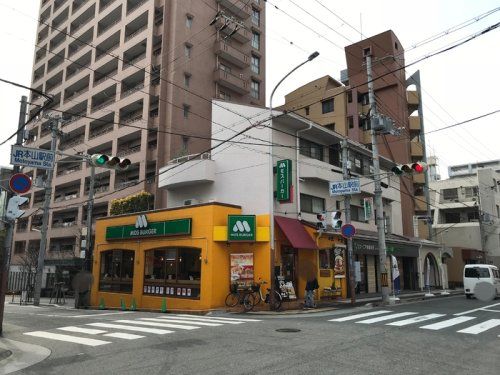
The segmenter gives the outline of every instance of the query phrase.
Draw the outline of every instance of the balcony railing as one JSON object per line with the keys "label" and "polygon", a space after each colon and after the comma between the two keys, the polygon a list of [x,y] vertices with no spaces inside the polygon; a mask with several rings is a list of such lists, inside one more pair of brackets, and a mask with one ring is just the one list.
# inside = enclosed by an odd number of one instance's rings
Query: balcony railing
{"label": "balcony railing", "polygon": [[[117,43],[115,44],[109,48],[106,48],[100,55],[96,55],[95,62],[96,60],[96,62],[102,58],[102,57],[107,56],[113,51],[119,47],[119,43]],[[97,51],[102,50],[100,47]]]}
{"label": "balcony railing", "polygon": [[98,79],[94,81],[94,86],[96,86],[105,81],[111,78],[117,74],[118,70],[116,69],[110,72],[105,74],[105,75]]}
{"label": "balcony railing", "polygon": [[105,101],[100,104],[95,106],[92,108],[92,112],[95,112],[115,102],[116,97],[113,97]]}
{"label": "balcony railing", "polygon": [[70,195],[63,195],[55,198],[54,201],[55,202],[60,202],[75,199],[79,197],[79,194],[72,194]]}
{"label": "balcony railing", "polygon": [[99,36],[101,35],[108,30],[113,26],[121,22],[121,19],[118,19],[109,24],[104,26],[98,31],[97,36]]}
{"label": "balcony railing", "polygon": [[59,146],[61,150],[64,150],[82,143],[84,141],[84,137],[83,135],[81,136],[66,142],[60,144],[60,146]]}
{"label": "balcony railing", "polygon": [[110,0],[109,2],[102,7],[100,8],[99,12],[102,12],[110,6],[115,0]]}
{"label": "balcony railing", "polygon": [[137,179],[134,180],[121,182],[115,184],[115,188],[118,189],[125,188],[131,186],[137,185],[139,182],[139,180]]}
{"label": "balcony railing", "polygon": [[134,87],[122,92],[121,97],[122,98],[124,98],[134,93],[135,92],[140,91],[143,87],[144,89],[144,83],[140,83],[142,84],[137,85]]}
{"label": "balcony railing", "polygon": [[79,167],[70,168],[62,170],[58,170],[57,175],[58,176],[65,175],[77,172],[82,170],[82,168],[81,166],[77,166]]}
{"label": "balcony railing", "polygon": [[[142,120],[142,110],[140,110],[124,116],[120,118],[120,122],[128,124]],[[122,125],[120,124],[120,126],[124,126]]]}
{"label": "balcony railing", "polygon": [[55,222],[52,224],[52,228],[60,228],[71,227],[77,225],[76,220],[75,221],[67,222]]}
{"label": "balcony railing", "polygon": [[129,148],[128,147],[120,150],[118,150],[117,155],[119,157],[125,156],[130,154],[138,152],[141,150],[141,146],[139,145]]}
{"label": "balcony railing", "polygon": [[139,7],[144,4],[147,0],[142,0],[140,1],[131,7],[127,10],[127,15],[129,14]]}
{"label": "balcony railing", "polygon": [[107,127],[101,128],[98,130],[89,134],[89,140],[113,131],[113,126],[109,126],[111,127]]}
{"label": "balcony railing", "polygon": [[80,95],[89,90],[89,88],[88,87],[84,87],[84,88],[77,91],[75,91],[70,95],[65,97],[65,101],[67,101],[73,98],[75,98]]}
{"label": "balcony railing", "polygon": [[66,80],[67,80],[75,75],[80,72],[86,69],[90,66],[90,63],[88,63],[84,65],[67,74]]}
{"label": "balcony railing", "polygon": [[146,29],[148,25],[146,24],[144,25],[132,33],[125,37],[125,41],[127,41],[131,39],[139,34]]}
{"label": "balcony railing", "polygon": [[146,52],[144,52],[130,60],[124,62],[124,69],[134,65],[139,61],[145,58],[146,54]]}

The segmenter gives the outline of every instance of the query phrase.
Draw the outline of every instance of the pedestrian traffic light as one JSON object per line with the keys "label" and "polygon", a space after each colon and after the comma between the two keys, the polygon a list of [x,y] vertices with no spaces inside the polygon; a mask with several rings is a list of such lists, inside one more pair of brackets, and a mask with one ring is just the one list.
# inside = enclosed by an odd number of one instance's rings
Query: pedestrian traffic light
{"label": "pedestrian traffic light", "polygon": [[326,213],[322,212],[324,213],[317,214],[317,221],[318,219],[317,225],[317,229],[319,230],[323,230],[327,228],[326,223]]}
{"label": "pedestrian traffic light", "polygon": [[341,213],[341,211],[336,211],[332,212],[332,225],[333,229],[340,229],[342,226]]}
{"label": "pedestrian traffic light", "polygon": [[9,199],[5,216],[7,220],[13,221],[22,216],[25,212],[24,210],[20,210],[19,207],[20,206],[28,202],[29,198],[17,195],[15,195]]}
{"label": "pedestrian traffic light", "polygon": [[116,156],[112,157],[102,154],[92,154],[90,160],[90,161],[93,166],[111,169],[122,170],[127,170],[131,163],[129,159],[124,158],[122,159]]}
{"label": "pedestrian traffic light", "polygon": [[416,163],[404,164],[398,165],[392,168],[391,170],[394,174],[399,176],[403,174],[419,174],[425,172],[427,169],[427,164],[423,162],[414,162]]}

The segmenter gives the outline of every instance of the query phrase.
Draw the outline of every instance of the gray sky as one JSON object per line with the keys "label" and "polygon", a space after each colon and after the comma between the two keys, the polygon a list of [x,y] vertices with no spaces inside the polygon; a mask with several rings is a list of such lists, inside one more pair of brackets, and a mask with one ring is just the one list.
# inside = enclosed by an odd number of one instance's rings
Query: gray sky
{"label": "gray sky", "polygon": [[[418,43],[500,6],[497,0],[444,0],[413,2],[381,0],[376,1],[290,0],[268,0],[267,5],[267,26],[266,30],[267,52],[267,98],[277,82],[290,70],[314,51],[320,51],[320,57],[304,66],[285,81],[276,92],[273,102],[276,106],[284,103],[284,95],[301,85],[327,74],[339,79],[341,69],[345,68],[344,46],[360,40],[360,29],[366,38],[392,28],[406,50],[406,64],[410,63],[433,52],[456,43],[500,21],[500,10],[455,32],[450,32],[423,46]],[[420,68],[423,90],[424,114],[426,131],[430,131],[500,109],[498,90],[500,80],[499,27],[461,46],[408,68],[407,76]],[[4,53],[0,62],[0,77],[30,86],[39,0],[0,0],[0,41]],[[496,159],[500,159],[499,136],[500,113],[473,122],[427,135],[427,155],[438,155],[441,175],[446,177],[448,165]],[[1,143],[17,129],[20,95],[29,95],[27,91],[0,83],[0,95]],[[10,143],[0,147],[0,165],[9,165]]]}

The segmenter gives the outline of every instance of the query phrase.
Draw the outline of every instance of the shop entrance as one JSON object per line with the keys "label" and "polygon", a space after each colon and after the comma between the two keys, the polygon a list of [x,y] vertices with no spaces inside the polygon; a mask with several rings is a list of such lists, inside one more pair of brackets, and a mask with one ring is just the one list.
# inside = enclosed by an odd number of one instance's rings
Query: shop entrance
{"label": "shop entrance", "polygon": [[284,282],[291,282],[296,290],[297,287],[297,276],[298,250],[294,248],[286,247],[282,247],[281,255],[282,267],[282,276],[284,276]]}
{"label": "shop entrance", "polygon": [[418,282],[417,279],[418,275],[416,262],[416,258],[406,257],[402,257],[403,275],[401,288],[405,290],[417,290],[418,286]]}

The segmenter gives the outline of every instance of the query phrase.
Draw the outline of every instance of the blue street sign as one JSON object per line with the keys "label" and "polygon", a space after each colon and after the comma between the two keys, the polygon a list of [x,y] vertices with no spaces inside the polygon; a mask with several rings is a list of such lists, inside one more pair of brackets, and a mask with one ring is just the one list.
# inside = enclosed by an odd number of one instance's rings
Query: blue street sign
{"label": "blue street sign", "polygon": [[356,231],[355,227],[351,224],[346,224],[341,227],[341,233],[344,238],[350,238],[354,236],[356,232]]}
{"label": "blue street sign", "polygon": [[31,187],[32,181],[31,183],[31,178],[27,175],[23,173],[16,173],[10,178],[9,182],[9,186],[11,190],[15,193],[19,194],[23,194],[29,191]]}

